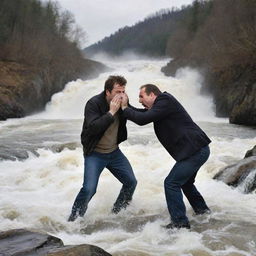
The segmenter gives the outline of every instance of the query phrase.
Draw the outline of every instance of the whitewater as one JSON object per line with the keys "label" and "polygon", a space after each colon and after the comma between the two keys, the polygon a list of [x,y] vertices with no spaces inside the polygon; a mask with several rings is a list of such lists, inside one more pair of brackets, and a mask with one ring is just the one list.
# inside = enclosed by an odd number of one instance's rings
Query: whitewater
{"label": "whitewater", "polygon": [[[79,79],[68,83],[63,91],[55,94],[42,112],[20,119],[11,119],[0,122],[0,231],[18,228],[25,228],[47,232],[62,239],[65,244],[92,244],[100,247],[115,256],[192,256],[256,256],[256,203],[255,192],[251,194],[244,194],[241,188],[233,188],[212,178],[220,169],[243,158],[246,152],[256,144],[256,129],[229,124],[228,119],[215,117],[212,97],[199,94],[204,79],[197,71],[188,68],[180,69],[174,77],[166,77],[160,70],[169,60],[137,59],[133,60],[117,59],[103,59],[104,63],[112,69],[96,78],[88,80]],[[211,154],[209,159],[197,175],[196,185],[212,211],[211,215],[195,216],[188,201],[184,198],[187,209],[187,215],[191,223],[191,230],[166,230],[162,226],[169,223],[170,219],[165,200],[163,182],[175,162],[156,139],[152,124],[140,126],[128,121],[128,139],[119,146],[131,163],[138,182],[132,202],[126,210],[117,215],[111,214],[111,208],[122,186],[108,170],[104,170],[100,178],[97,192],[90,202],[85,216],[72,223],[67,221],[74,199],[82,185],[83,177],[83,155],[80,139],[84,108],[86,101],[103,90],[104,83],[108,75],[124,75],[128,82],[126,88],[131,104],[140,108],[138,101],[139,86],[149,83],[157,84],[162,91],[168,91],[180,101],[198,125],[205,131],[212,141],[210,145]]]}

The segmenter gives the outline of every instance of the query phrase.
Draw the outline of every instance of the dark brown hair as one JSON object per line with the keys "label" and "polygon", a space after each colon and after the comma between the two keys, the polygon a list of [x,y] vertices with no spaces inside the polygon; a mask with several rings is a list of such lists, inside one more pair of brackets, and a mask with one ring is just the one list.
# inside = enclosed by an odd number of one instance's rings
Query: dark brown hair
{"label": "dark brown hair", "polygon": [[112,76],[109,76],[107,80],[106,79],[104,89],[105,95],[107,90],[110,92],[113,90],[114,84],[116,84],[116,83],[122,86],[125,86],[127,82],[127,80],[122,76],[116,76],[110,75]]}
{"label": "dark brown hair", "polygon": [[151,84],[146,84],[144,85],[143,85],[139,88],[141,89],[145,88],[145,91],[148,96],[152,91],[153,94],[157,96],[162,93],[159,88],[155,85]]}

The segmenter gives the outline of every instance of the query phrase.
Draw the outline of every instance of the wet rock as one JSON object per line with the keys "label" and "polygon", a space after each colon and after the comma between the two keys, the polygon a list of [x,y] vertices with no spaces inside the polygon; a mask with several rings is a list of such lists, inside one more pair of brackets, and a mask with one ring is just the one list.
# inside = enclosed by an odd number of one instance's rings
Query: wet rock
{"label": "wet rock", "polygon": [[2,255],[8,256],[15,255],[44,255],[50,249],[59,247],[63,245],[62,241],[58,238],[45,234],[43,234],[22,229],[16,229],[0,233],[0,246]]}
{"label": "wet rock", "polygon": [[223,169],[212,178],[219,180],[220,180],[231,186],[237,187],[239,186],[242,192],[246,193],[250,193],[256,189],[256,156],[252,156],[241,160],[235,164],[228,166]]}
{"label": "wet rock", "polygon": [[178,69],[184,67],[190,67],[195,68],[203,74],[204,78],[204,83],[201,92],[211,94],[213,97],[216,108],[215,110],[218,117],[229,117],[230,124],[231,123],[242,125],[255,126],[256,124],[256,78],[255,65],[239,65],[233,64],[226,67],[209,67],[199,61],[185,57],[172,60],[164,67],[160,70],[167,76],[174,76]]}
{"label": "wet rock", "polygon": [[126,217],[121,217],[121,216],[117,218],[111,218],[103,220],[97,221],[91,224],[86,224],[80,231],[81,233],[86,234],[91,234],[94,232],[98,232],[104,230],[108,230],[121,228],[127,232],[136,232],[139,230],[148,223],[156,221],[157,219],[161,219],[161,215],[146,215],[138,216],[138,215],[135,217],[133,216],[127,219]]}
{"label": "wet rock", "polygon": [[37,232],[30,231],[22,229],[16,229],[3,232],[0,232],[0,246],[1,250],[0,255],[7,256],[25,256],[44,256],[42,255],[57,256],[67,255],[74,256],[80,256],[84,255],[89,256],[112,256],[101,248],[91,245],[64,246],[62,241],[58,238],[50,235]]}
{"label": "wet rock", "polygon": [[74,150],[78,147],[81,147],[81,144],[77,142],[69,142],[71,143],[66,143],[55,145],[53,145],[50,149],[54,152],[58,152],[58,153],[63,151],[65,149]]}
{"label": "wet rock", "polygon": [[244,158],[251,157],[252,156],[256,156],[256,144],[252,149],[247,151]]}
{"label": "wet rock", "polygon": [[98,62],[87,59],[83,59],[79,68],[79,70],[66,70],[65,72],[62,70],[58,72],[51,68],[42,68],[40,69],[33,66],[12,61],[0,61],[0,120],[5,120],[9,118],[19,118],[35,112],[43,110],[47,102],[50,101],[52,95],[57,92],[61,91],[68,82],[80,78],[86,79],[95,77],[108,69],[106,66]]}
{"label": "wet rock", "polygon": [[66,246],[62,248],[54,249],[46,255],[49,256],[90,256],[110,256],[112,255],[108,253],[102,249],[96,246],[90,245],[79,245],[75,246]]}

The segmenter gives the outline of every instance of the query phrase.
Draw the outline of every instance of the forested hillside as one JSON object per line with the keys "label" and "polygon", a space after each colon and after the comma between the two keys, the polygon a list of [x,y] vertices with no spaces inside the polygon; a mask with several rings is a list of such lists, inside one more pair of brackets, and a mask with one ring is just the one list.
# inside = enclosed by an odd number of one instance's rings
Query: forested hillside
{"label": "forested hillside", "polygon": [[[114,55],[122,54],[123,52],[131,50],[138,53],[153,56],[166,56],[167,52],[167,45],[170,37],[178,32],[178,29],[182,24],[186,24],[191,31],[195,31],[198,22],[202,22],[207,14],[212,3],[204,1],[200,4],[204,6],[200,8],[206,10],[196,18],[194,6],[184,6],[180,9],[175,8],[169,9],[163,9],[149,16],[142,21],[135,24],[134,26],[121,28],[115,33],[105,38],[101,41],[85,49],[85,53],[90,55],[100,51],[104,51]],[[184,42],[177,42],[176,47],[181,47]]]}
{"label": "forested hillside", "polygon": [[88,60],[85,60],[79,47],[79,39],[83,38],[83,33],[81,29],[76,26],[72,14],[67,11],[62,11],[60,7],[57,3],[50,1],[43,4],[38,0],[0,0],[0,91],[0,121],[7,118],[23,116],[28,113],[41,109],[50,98],[52,94],[63,89],[64,85],[69,81],[83,74],[88,75],[98,69],[102,69],[102,66]]}
{"label": "forested hillside", "polygon": [[177,69],[181,67],[188,66],[199,68],[204,75],[205,79],[205,84],[203,91],[213,94],[216,104],[216,115],[225,117],[229,116],[232,123],[252,125],[256,125],[256,17],[256,0],[195,0],[192,5],[185,6],[180,9],[164,10],[138,23],[134,26],[121,29],[113,35],[90,47],[84,50],[88,54],[92,54],[100,51],[104,51],[110,54],[118,55],[128,50],[133,50],[138,53],[153,56],[164,56],[171,57],[172,61],[165,67],[161,70],[167,75],[174,75]]}
{"label": "forested hillside", "polygon": [[256,24],[256,0],[214,0],[208,2],[207,10],[203,1],[195,1],[192,7],[194,14],[194,22],[189,26],[183,20],[180,24],[176,32],[170,36],[167,44],[166,51],[168,55],[174,57],[173,61],[163,68],[163,72],[168,75],[174,75],[178,67],[189,66],[200,68],[205,76],[205,90],[213,94],[216,104],[216,114],[219,116],[229,116],[230,122],[239,124],[256,125]]}
{"label": "forested hillside", "polygon": [[104,51],[110,54],[117,55],[122,54],[123,52],[131,50],[138,53],[153,56],[166,56],[166,47],[168,39],[171,33],[174,32],[176,27],[179,20],[184,18],[186,14],[186,9],[182,10],[166,10],[162,10],[140,22],[133,26],[129,27],[127,26],[118,30],[117,32],[105,38],[101,41],[89,47],[84,50],[86,55],[92,55],[100,51]]}

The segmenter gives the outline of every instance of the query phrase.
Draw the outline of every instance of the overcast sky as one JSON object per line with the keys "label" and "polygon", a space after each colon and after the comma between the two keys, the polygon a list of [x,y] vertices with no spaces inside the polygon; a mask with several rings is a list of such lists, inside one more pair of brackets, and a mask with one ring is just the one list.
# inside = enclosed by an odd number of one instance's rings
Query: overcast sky
{"label": "overcast sky", "polygon": [[121,27],[134,25],[137,22],[143,20],[147,16],[156,12],[164,8],[180,7],[184,5],[192,4],[193,0],[123,0],[57,0],[62,8],[70,11],[75,17],[76,22],[87,34],[87,38],[83,46],[87,46],[100,40],[116,31]]}

